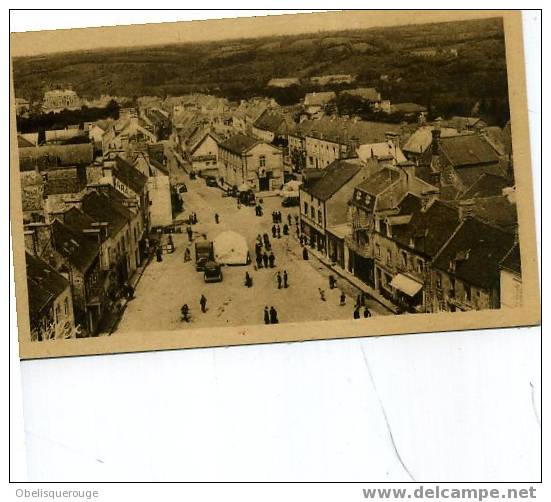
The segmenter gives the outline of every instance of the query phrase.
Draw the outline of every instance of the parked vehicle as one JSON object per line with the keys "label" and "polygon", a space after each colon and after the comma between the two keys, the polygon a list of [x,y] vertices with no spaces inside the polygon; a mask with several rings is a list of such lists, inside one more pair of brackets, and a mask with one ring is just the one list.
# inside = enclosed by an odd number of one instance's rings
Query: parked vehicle
{"label": "parked vehicle", "polygon": [[207,262],[214,260],[214,254],[213,245],[212,241],[204,240],[200,240],[195,243],[196,271],[203,271]]}
{"label": "parked vehicle", "polygon": [[255,195],[253,191],[249,189],[250,190],[244,191],[240,191],[238,195],[238,198],[241,204],[249,206],[254,206],[256,203],[256,199]]}
{"label": "parked vehicle", "polygon": [[282,206],[285,207],[294,207],[299,206],[300,202],[300,200],[298,196],[287,196],[283,198],[282,202]]}
{"label": "parked vehicle", "polygon": [[216,178],[212,176],[206,176],[205,179],[206,185],[210,187],[218,187],[218,184]]}
{"label": "parked vehicle", "polygon": [[221,282],[223,279],[223,277],[220,264],[212,260],[207,260],[204,265],[204,283],[217,282]]}

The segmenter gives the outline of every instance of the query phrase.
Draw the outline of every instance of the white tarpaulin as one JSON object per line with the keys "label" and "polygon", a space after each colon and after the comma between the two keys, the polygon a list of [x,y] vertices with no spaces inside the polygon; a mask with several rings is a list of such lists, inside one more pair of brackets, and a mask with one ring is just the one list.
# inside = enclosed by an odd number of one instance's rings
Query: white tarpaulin
{"label": "white tarpaulin", "polygon": [[244,265],[248,263],[249,252],[246,240],[241,234],[231,231],[225,231],[218,235],[213,242],[215,259],[219,264],[234,265]]}
{"label": "white tarpaulin", "polygon": [[300,181],[294,180],[292,180],[283,185],[280,191],[280,195],[284,197],[294,197],[299,195],[299,189],[302,184]]}
{"label": "white tarpaulin", "polygon": [[420,291],[423,286],[422,284],[415,280],[402,274],[397,274],[392,280],[390,284],[393,287],[401,291],[411,297],[413,297]]}

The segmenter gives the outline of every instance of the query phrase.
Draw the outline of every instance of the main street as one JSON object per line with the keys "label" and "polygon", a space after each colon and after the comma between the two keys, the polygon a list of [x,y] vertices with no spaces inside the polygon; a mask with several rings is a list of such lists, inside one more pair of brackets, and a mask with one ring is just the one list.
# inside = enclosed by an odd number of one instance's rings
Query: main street
{"label": "main street", "polygon": [[[175,245],[175,253],[164,254],[161,263],[154,259],[144,272],[136,288],[134,299],[129,302],[115,334],[137,331],[166,330],[181,328],[247,325],[263,323],[263,310],[265,306],[277,308],[280,323],[317,320],[352,319],[355,301],[359,291],[340,277],[336,289],[330,290],[328,286],[329,270],[311,254],[308,261],[303,260],[300,246],[296,238],[295,216],[299,208],[282,208],[280,196],[264,197],[264,216],[256,217],[254,207],[238,206],[235,198],[223,197],[220,188],[207,187],[203,179],[190,180],[186,177],[188,192],[183,194],[184,210],[178,217],[186,218],[191,211],[197,214],[198,222],[193,228],[195,235],[205,234],[210,241],[223,231],[233,230],[246,237],[253,263],[247,266],[223,266],[223,282],[206,284],[202,273],[195,271],[194,244],[189,242],[186,233],[171,234]],[[255,270],[254,247],[256,236],[265,233],[269,234],[276,260],[274,268]],[[287,222],[287,214],[291,213],[293,222],[288,236],[272,239],[271,229],[272,221],[271,215],[274,210],[282,211],[283,223]],[[277,289],[276,272],[288,271],[289,288]],[[372,315],[387,314],[387,310],[374,300],[368,299],[367,303]],[[180,308],[185,302],[190,306],[192,320],[190,324],[180,321]],[[207,313],[201,313],[199,299],[203,293],[207,299]],[[244,286],[245,271],[253,278],[253,285],[250,289]],[[192,260],[185,263],[184,254],[186,247],[190,248]],[[339,301],[342,290],[346,295],[346,305],[341,306]],[[320,299],[319,288],[324,289],[326,301]],[[215,212],[221,217],[219,223],[215,224]]]}

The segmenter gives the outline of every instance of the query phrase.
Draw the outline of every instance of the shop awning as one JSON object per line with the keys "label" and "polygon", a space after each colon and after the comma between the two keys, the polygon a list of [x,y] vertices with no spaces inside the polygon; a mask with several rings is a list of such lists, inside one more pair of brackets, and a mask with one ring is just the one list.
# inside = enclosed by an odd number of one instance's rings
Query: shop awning
{"label": "shop awning", "polygon": [[390,284],[392,287],[397,289],[401,291],[410,297],[414,297],[422,288],[423,284],[409,277],[402,274],[397,274],[392,280]]}

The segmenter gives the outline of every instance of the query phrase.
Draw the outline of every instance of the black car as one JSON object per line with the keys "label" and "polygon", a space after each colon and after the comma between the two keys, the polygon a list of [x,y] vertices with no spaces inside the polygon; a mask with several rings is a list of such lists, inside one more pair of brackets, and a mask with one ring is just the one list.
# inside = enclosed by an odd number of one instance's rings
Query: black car
{"label": "black car", "polygon": [[214,261],[210,260],[205,262],[203,270],[204,274],[204,283],[217,282],[222,282],[223,278],[220,264],[219,264]]}
{"label": "black car", "polygon": [[285,197],[282,201],[282,207],[294,207],[299,206],[300,202],[299,197],[291,196],[289,197]]}
{"label": "black car", "polygon": [[205,178],[205,182],[207,186],[212,187],[218,187],[218,184],[216,178],[211,176],[206,176]]}

